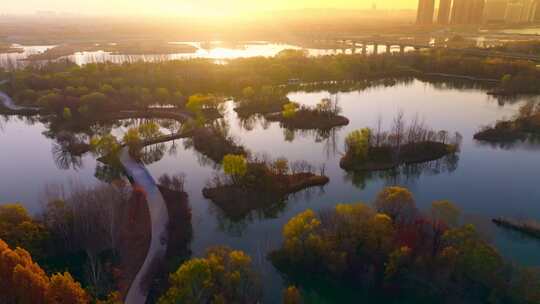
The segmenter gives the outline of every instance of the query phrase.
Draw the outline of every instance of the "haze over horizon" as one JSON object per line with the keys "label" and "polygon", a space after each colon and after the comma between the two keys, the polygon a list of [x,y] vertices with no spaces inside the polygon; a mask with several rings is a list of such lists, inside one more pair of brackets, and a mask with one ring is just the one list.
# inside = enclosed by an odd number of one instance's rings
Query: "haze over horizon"
{"label": "haze over horizon", "polygon": [[221,0],[156,0],[151,2],[143,0],[103,0],[85,1],[55,0],[28,0],[9,3],[9,8],[0,8],[0,14],[33,14],[40,11],[51,11],[61,13],[69,13],[87,15],[106,15],[129,16],[135,15],[166,16],[196,15],[201,16],[244,16],[271,11],[308,9],[348,9],[352,10],[363,9],[371,9],[374,5],[379,9],[389,10],[416,9],[417,0],[393,0],[389,1],[377,0],[338,0],[334,1],[314,0],[279,0],[264,2],[241,0],[231,0],[227,1]]}

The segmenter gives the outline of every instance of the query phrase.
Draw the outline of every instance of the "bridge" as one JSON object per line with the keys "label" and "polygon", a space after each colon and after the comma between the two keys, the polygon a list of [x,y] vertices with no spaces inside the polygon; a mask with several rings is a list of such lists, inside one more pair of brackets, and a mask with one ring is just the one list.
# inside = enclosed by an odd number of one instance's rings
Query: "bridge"
{"label": "bridge", "polygon": [[[372,53],[376,55],[380,53],[392,54],[394,49],[399,49],[399,54],[403,54],[408,50],[412,49],[416,51],[424,49],[443,49],[464,54],[483,57],[491,57],[516,60],[525,60],[540,63],[540,56],[532,54],[512,52],[503,52],[488,48],[480,48],[468,46],[466,47],[459,47],[451,46],[445,41],[437,41],[433,39],[420,39],[392,37],[357,37],[329,39],[339,46],[335,49],[342,49],[344,54],[349,48],[353,54],[357,53],[357,49],[361,49],[362,54],[367,55],[368,51],[368,47],[372,47],[373,51]],[[380,46],[384,47],[383,51],[380,50]]]}

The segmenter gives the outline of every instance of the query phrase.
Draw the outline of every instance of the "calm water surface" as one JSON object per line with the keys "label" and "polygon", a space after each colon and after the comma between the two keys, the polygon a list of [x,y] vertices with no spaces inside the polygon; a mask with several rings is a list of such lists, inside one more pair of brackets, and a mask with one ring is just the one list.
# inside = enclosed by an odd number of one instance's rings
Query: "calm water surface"
{"label": "calm water surface", "polygon": [[[505,148],[481,144],[471,139],[474,132],[481,126],[502,118],[512,116],[522,104],[530,101],[524,98],[513,102],[501,103],[477,89],[456,89],[415,80],[390,87],[377,87],[358,92],[331,94],[327,92],[306,93],[298,92],[288,95],[293,100],[310,106],[327,97],[337,99],[344,115],[350,119],[350,125],[323,136],[312,132],[287,132],[277,123],[265,123],[259,120],[241,123],[229,103],[225,119],[229,122],[231,134],[254,153],[266,153],[273,157],[286,156],[290,161],[306,160],[315,165],[325,164],[330,183],[322,189],[317,188],[297,194],[289,199],[283,209],[269,215],[255,213],[242,221],[231,221],[213,204],[202,197],[201,190],[217,167],[192,149],[184,148],[183,141],[166,144],[164,156],[158,161],[147,166],[155,179],[164,173],[174,174],[183,171],[187,176],[186,187],[192,208],[194,236],[191,246],[195,255],[201,255],[208,246],[222,244],[247,251],[264,275],[265,303],[278,303],[284,282],[282,278],[265,259],[266,253],[281,244],[281,228],[291,217],[308,208],[319,210],[330,208],[336,204],[362,201],[371,202],[379,190],[386,185],[399,184],[407,187],[414,193],[419,209],[427,210],[433,200],[448,199],[454,202],[462,209],[467,221],[474,222],[508,258],[522,264],[540,266],[540,242],[497,228],[490,223],[491,217],[502,216],[540,219],[540,188],[537,183],[540,170],[540,145],[525,143]],[[405,168],[393,176],[377,174],[367,177],[351,177],[339,168],[339,159],[343,150],[343,141],[347,133],[355,129],[375,125],[377,116],[381,115],[387,128],[397,110],[403,110],[408,118],[418,115],[432,128],[462,133],[463,141],[459,159],[451,162],[434,162],[422,167]],[[15,117],[0,122],[0,203],[21,201],[34,213],[40,210],[40,196],[47,183],[66,183],[73,179],[86,184],[99,183],[94,176],[97,161],[90,155],[83,157],[81,168],[64,170],[58,168],[52,152],[53,142],[42,135],[45,128],[40,122],[31,124]]]}
{"label": "calm water surface", "polygon": [[[341,54],[352,54],[353,50],[349,47],[348,49],[327,49],[305,48],[296,45],[284,43],[256,42],[247,42],[232,46],[221,42],[213,42],[209,44],[198,42],[171,42],[191,45],[197,48],[195,52],[191,53],[163,54],[149,54],[131,55],[113,54],[109,52],[100,51],[84,52],[79,52],[66,56],[60,58],[60,60],[67,60],[78,65],[97,63],[111,62],[117,64],[139,62],[158,62],[183,59],[204,58],[219,61],[230,59],[254,57],[258,56],[267,57],[272,57],[285,49],[306,50],[310,56],[319,56]],[[54,46],[17,46],[23,48],[24,52],[20,53],[0,53],[0,68],[10,69],[18,69],[23,68],[31,64],[44,64],[46,61],[31,62],[23,60],[33,54],[39,54]],[[367,54],[374,54],[375,47],[371,45],[367,47]],[[386,52],[386,47],[381,45],[377,47],[377,52],[382,53]],[[391,52],[399,52],[399,46],[391,48]],[[362,53],[361,48],[356,48],[353,53]],[[410,51],[414,48],[406,48],[405,51]]]}

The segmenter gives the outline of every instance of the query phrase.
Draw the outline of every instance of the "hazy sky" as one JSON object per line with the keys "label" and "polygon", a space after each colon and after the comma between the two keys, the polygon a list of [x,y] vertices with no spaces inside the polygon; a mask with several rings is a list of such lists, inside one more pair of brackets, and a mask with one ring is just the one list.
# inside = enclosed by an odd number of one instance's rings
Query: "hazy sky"
{"label": "hazy sky", "polygon": [[158,15],[162,14],[171,15],[199,14],[210,15],[232,15],[241,14],[245,15],[251,13],[272,10],[281,10],[311,8],[333,8],[356,9],[370,8],[375,3],[379,9],[400,9],[415,8],[418,0],[268,0],[264,1],[258,0],[20,0],[7,0],[0,8],[0,13],[33,13],[39,10],[50,10],[55,11],[88,14],[151,15]]}

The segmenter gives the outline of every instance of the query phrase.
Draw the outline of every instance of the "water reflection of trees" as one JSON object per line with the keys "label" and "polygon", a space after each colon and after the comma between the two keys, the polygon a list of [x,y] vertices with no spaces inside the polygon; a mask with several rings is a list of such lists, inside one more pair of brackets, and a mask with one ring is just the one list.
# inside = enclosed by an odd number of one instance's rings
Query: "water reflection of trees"
{"label": "water reflection of trees", "polygon": [[415,164],[403,165],[391,170],[355,172],[346,172],[344,177],[345,181],[350,182],[357,187],[361,189],[365,189],[368,183],[373,180],[382,180],[386,186],[399,185],[410,185],[414,184],[419,180],[421,176],[431,176],[443,173],[452,173],[458,168],[459,158],[459,154],[450,154],[440,159],[429,162]]}
{"label": "water reflection of trees", "polygon": [[409,84],[413,82],[415,78],[408,76],[404,76],[402,77],[388,77],[380,79],[369,79],[358,81],[329,81],[308,83],[304,83],[297,85],[291,85],[286,88],[288,93],[297,92],[311,93],[325,91],[329,92],[330,94],[345,93],[357,91],[362,91],[368,89],[374,89],[384,87],[389,87],[401,84]]}
{"label": "water reflection of trees", "polygon": [[[319,197],[325,194],[324,186],[312,187],[289,195],[285,198],[274,202],[263,207],[256,209],[241,217],[233,217],[226,214],[223,210],[213,203],[209,201],[209,213],[215,215],[217,220],[219,230],[227,233],[233,236],[241,236],[246,230],[249,225],[258,221],[269,219],[274,219],[279,218],[282,214],[286,212],[288,205],[294,202],[301,201],[309,202],[315,197]],[[263,196],[261,200],[265,199]]]}
{"label": "water reflection of trees", "polygon": [[522,140],[518,140],[498,142],[493,142],[475,140],[475,144],[478,146],[483,147],[488,147],[494,149],[500,149],[510,151],[517,150],[536,151],[540,150],[540,134],[528,134],[526,138]]}
{"label": "water reflection of trees", "polygon": [[[169,130],[171,132],[177,132],[180,128],[182,124],[170,119],[126,119],[113,121],[89,122],[67,122],[52,118],[47,117],[41,118],[36,118],[26,121],[29,123],[34,123],[38,120],[43,123],[46,129],[43,133],[44,136],[53,140],[52,154],[57,167],[64,170],[73,169],[77,170],[83,167],[82,159],[82,155],[90,151],[90,139],[95,136],[102,136],[113,133],[120,128],[127,128],[144,124],[148,122],[156,122],[160,128]],[[142,148],[142,161],[146,164],[150,164],[161,160],[167,150],[167,145],[163,144],[160,144]],[[174,141],[167,152],[174,155],[177,151],[177,145]]]}
{"label": "water reflection of trees", "polygon": [[472,80],[454,78],[433,76],[423,76],[417,78],[420,80],[426,82],[432,85],[435,89],[440,90],[447,90],[451,89],[456,90],[480,90],[484,91],[493,88],[494,85],[492,83],[477,81],[470,81]]}
{"label": "water reflection of trees", "polygon": [[72,169],[75,170],[81,169],[83,166],[82,157],[74,154],[73,152],[69,150],[68,146],[63,145],[59,143],[53,143],[52,149],[52,153],[54,161],[56,165],[59,169],[66,170]]}

